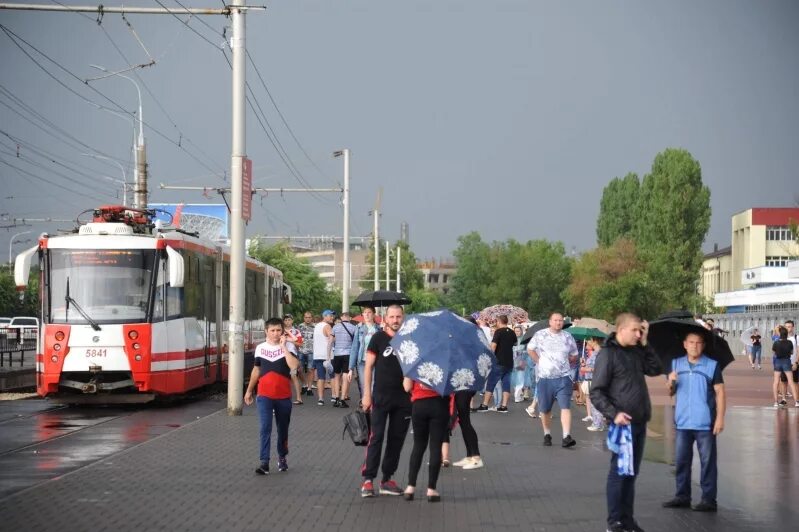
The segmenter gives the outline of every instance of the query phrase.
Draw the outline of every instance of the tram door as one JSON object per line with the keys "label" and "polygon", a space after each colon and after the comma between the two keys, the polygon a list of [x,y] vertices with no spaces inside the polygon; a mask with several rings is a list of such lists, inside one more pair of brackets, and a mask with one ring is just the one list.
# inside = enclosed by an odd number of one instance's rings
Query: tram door
{"label": "tram door", "polygon": [[211,329],[211,324],[216,321],[216,315],[214,301],[215,296],[214,291],[215,283],[211,281],[215,279],[211,262],[203,262],[202,269],[202,275],[201,279],[202,291],[202,304],[204,323],[204,376],[207,380],[210,376],[211,354],[211,344],[212,340]]}

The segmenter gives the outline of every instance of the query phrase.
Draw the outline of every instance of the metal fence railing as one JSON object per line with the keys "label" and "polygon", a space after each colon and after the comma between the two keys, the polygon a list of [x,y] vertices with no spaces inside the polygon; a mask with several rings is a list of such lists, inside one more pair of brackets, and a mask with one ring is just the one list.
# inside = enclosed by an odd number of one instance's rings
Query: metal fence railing
{"label": "metal fence railing", "polygon": [[38,328],[34,327],[25,327],[23,328],[6,328],[0,329],[0,367],[4,367],[7,365],[10,367],[22,367],[32,365],[35,358],[37,348]]}

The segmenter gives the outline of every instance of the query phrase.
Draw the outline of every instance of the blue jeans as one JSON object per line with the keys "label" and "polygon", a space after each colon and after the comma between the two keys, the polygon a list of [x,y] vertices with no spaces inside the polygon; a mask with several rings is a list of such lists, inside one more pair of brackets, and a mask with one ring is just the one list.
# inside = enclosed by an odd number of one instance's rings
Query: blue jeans
{"label": "blue jeans", "polygon": [[753,345],[751,348],[751,354],[753,362],[759,365],[761,364],[761,359],[762,345]]}
{"label": "blue jeans", "polygon": [[700,482],[702,493],[702,501],[715,504],[717,493],[717,459],[716,436],[709,430],[683,430],[677,429],[675,441],[676,483],[676,497],[687,501],[691,501],[691,469],[693,457],[693,446],[695,441],[699,455],[701,467]]}
{"label": "blue jeans", "polygon": [[288,453],[288,431],[290,422],[292,406],[290,398],[284,399],[273,399],[263,396],[256,397],[256,403],[260,420],[260,459],[262,463],[269,463],[273,413],[277,426],[277,454],[280,458],[284,458]]}
{"label": "blue jeans", "polygon": [[494,390],[498,383],[501,383],[501,392],[510,392],[510,384],[512,368],[506,368],[497,364],[491,371],[488,377],[486,387],[486,391],[496,391]]}
{"label": "blue jeans", "polygon": [[625,528],[630,528],[635,524],[634,513],[635,481],[640,471],[640,466],[643,456],[646,431],[646,423],[631,425],[632,435],[634,476],[620,476],[617,472],[617,455],[612,453],[609,473],[607,478],[606,491],[608,514],[607,520],[608,524],[621,522]]}

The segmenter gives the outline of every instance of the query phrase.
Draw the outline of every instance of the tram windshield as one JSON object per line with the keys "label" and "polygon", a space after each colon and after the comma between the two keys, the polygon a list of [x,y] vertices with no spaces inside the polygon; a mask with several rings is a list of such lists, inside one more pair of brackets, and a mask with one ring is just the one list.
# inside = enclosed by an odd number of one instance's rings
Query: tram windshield
{"label": "tram windshield", "polygon": [[[48,253],[49,290],[46,311],[49,323],[89,324],[93,321],[97,323],[134,323],[146,321],[150,305],[152,278],[156,262],[156,250],[145,249],[121,250],[50,249]],[[80,312],[71,304],[67,304],[67,296],[78,305],[84,312]]]}

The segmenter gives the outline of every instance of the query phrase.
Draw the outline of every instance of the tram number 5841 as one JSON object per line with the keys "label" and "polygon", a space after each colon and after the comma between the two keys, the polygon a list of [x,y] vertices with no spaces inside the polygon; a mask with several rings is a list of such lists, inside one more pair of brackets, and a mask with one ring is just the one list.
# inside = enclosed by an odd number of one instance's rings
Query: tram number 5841
{"label": "tram number 5841", "polygon": [[94,348],[90,349],[86,349],[86,358],[90,358],[105,357],[107,356],[107,349],[97,349]]}

